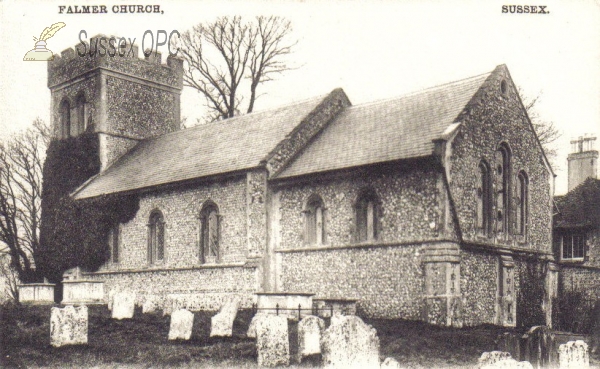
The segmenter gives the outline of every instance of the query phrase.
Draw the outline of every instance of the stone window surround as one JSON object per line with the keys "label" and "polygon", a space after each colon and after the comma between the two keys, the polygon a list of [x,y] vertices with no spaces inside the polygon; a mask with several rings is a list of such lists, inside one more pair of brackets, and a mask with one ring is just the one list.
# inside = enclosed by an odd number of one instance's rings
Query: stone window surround
{"label": "stone window surround", "polygon": [[355,243],[361,244],[365,243],[369,244],[376,243],[380,232],[379,227],[379,221],[381,209],[381,201],[375,190],[371,187],[367,187],[360,190],[353,206],[354,210],[355,224]]}
{"label": "stone window surround", "polygon": [[[166,258],[166,249],[165,245],[166,235],[165,236],[166,229],[164,217],[162,213],[159,209],[155,209],[150,212],[149,221],[147,225],[148,233],[147,243],[148,241],[147,253],[148,265],[156,265],[164,263]],[[158,242],[162,240],[162,258],[159,258],[158,251]],[[158,235],[158,230],[162,230],[162,235]],[[153,238],[153,231],[156,235],[156,239]]]}
{"label": "stone window surround", "polygon": [[[315,246],[315,247],[327,244],[326,229],[326,214],[327,208],[325,207],[321,196],[313,192],[308,198],[305,203],[305,206],[303,212],[305,225],[304,229],[305,235],[304,239],[307,246]],[[314,231],[314,235],[310,234]],[[320,223],[318,222],[320,217]]]}
{"label": "stone window surround", "polygon": [[[198,219],[199,223],[199,230],[198,239],[200,263],[204,265],[218,264],[220,260],[221,231],[222,215],[220,214],[218,205],[211,200],[206,200],[203,204],[199,213]],[[208,218],[213,211],[216,212],[216,239],[217,237],[216,246],[216,255],[214,256],[214,260],[207,261],[207,250],[208,246],[206,244],[205,233],[208,226],[209,220]]]}

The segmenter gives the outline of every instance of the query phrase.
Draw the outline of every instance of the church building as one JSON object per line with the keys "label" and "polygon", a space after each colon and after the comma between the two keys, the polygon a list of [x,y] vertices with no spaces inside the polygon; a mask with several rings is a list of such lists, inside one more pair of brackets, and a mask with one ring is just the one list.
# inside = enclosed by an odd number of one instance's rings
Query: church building
{"label": "church building", "polygon": [[436,324],[457,326],[489,323],[508,326],[549,321],[557,279],[552,248],[552,202],[554,175],[505,64],[492,71],[391,99],[355,105],[342,89],[289,105],[179,130],[183,64],[171,55],[163,65],[159,54],[146,58],[79,58],[74,50],[68,50],[48,64],[48,84],[51,91],[55,140],[76,136],[85,131],[98,135],[100,170],[69,195],[78,202],[114,194],[136,195],[140,206],[132,220],[111,225],[105,240],[112,256],[101,268],[84,272],[85,278],[103,281],[106,295],[123,290],[135,291],[139,305],[147,299],[182,299],[190,309],[217,310],[224,300],[235,294],[247,308],[255,301],[257,292],[299,292],[330,299],[356,299],[359,313],[368,317],[422,320]]}

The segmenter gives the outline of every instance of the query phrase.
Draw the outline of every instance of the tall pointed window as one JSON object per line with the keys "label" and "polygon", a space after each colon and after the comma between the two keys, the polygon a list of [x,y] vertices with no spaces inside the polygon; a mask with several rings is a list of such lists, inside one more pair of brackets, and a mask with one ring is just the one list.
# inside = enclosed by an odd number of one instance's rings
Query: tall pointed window
{"label": "tall pointed window", "polygon": [[483,160],[479,163],[477,183],[477,227],[482,234],[487,235],[491,234],[492,226],[492,194],[491,177],[489,165]]}
{"label": "tall pointed window", "polygon": [[220,255],[219,245],[220,243],[220,217],[217,206],[215,203],[208,201],[203,207],[200,214],[200,250],[201,262],[204,263],[218,262]]}
{"label": "tall pointed window", "polygon": [[378,238],[378,199],[375,193],[372,189],[366,189],[361,192],[355,205],[356,221],[356,233],[357,241],[360,242],[372,241]]}
{"label": "tall pointed window", "polygon": [[313,194],[308,200],[306,205],[305,214],[305,240],[307,245],[321,245],[325,243],[325,224],[324,215],[325,211],[323,202],[320,196]]}
{"label": "tall pointed window", "polygon": [[87,104],[85,96],[82,92],[78,97],[76,101],[76,116],[77,122],[76,122],[73,136],[79,135],[84,132],[87,126],[87,120],[86,122],[87,114]]}
{"label": "tall pointed window", "polygon": [[510,151],[507,144],[501,144],[496,152],[495,159],[495,167],[497,191],[496,192],[496,232],[501,233],[506,235],[509,230],[510,221],[509,217],[510,209],[510,174],[511,170],[510,165]]}
{"label": "tall pointed window", "polygon": [[164,219],[161,212],[155,209],[151,214],[149,221],[148,228],[148,261],[151,265],[164,260],[164,247],[165,241],[164,232],[165,226]]}
{"label": "tall pointed window", "polygon": [[108,242],[109,248],[111,255],[111,262],[115,264],[119,262],[120,247],[119,242],[120,241],[119,232],[120,228],[118,223],[114,225],[109,229],[108,238]]}
{"label": "tall pointed window", "polygon": [[70,105],[68,101],[64,100],[60,105],[59,112],[60,118],[60,138],[66,138],[70,137],[71,128],[70,111]]}
{"label": "tall pointed window", "polygon": [[518,173],[516,194],[517,195],[516,228],[515,230],[517,234],[524,235],[527,233],[528,215],[528,179],[527,174],[523,171]]}

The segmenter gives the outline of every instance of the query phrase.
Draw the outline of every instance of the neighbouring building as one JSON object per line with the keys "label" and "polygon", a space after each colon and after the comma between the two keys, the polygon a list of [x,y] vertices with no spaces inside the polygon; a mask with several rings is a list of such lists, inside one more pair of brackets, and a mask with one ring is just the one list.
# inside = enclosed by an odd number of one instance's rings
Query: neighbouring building
{"label": "neighbouring building", "polygon": [[560,275],[559,292],[564,301],[564,311],[567,316],[562,315],[563,320],[571,319],[575,322],[585,323],[585,319],[576,315],[588,315],[596,300],[600,299],[600,180],[597,176],[598,152],[594,147],[595,137],[591,136],[585,136],[571,142],[573,151],[568,157],[569,163],[569,192],[562,196],[555,196],[554,235],[554,252],[561,270]]}
{"label": "neighbouring building", "polygon": [[182,61],[171,56],[163,66],[159,57],[120,60],[80,58],[70,49],[48,65],[55,139],[76,136],[84,130],[98,135],[101,171],[70,195],[79,202],[109,194],[136,194],[140,208],[131,221],[113,225],[105,238],[112,257],[98,270],[85,272],[85,278],[105,281],[105,291],[134,290],[140,303],[147,297],[188,296],[198,308],[215,309],[228,295],[237,294],[248,307],[257,292],[314,292],[315,297],[358,299],[357,310],[370,317],[417,319],[444,325],[500,324],[505,325],[544,323],[551,312],[557,277],[552,250],[552,201],[554,176],[506,66],[500,65],[490,72],[388,100],[354,106],[341,88],[314,98],[273,109],[179,130],[179,96],[182,86]]}

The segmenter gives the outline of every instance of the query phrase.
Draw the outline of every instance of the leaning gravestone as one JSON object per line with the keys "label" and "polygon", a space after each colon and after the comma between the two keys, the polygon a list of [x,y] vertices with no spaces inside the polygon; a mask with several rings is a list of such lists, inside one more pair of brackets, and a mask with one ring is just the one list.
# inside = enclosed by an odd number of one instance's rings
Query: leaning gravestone
{"label": "leaning gravestone", "polygon": [[175,311],[171,314],[170,327],[168,338],[170,340],[182,339],[183,340],[189,340],[191,336],[192,332],[194,317],[193,313],[185,309],[180,309]]}
{"label": "leaning gravestone", "polygon": [[297,361],[301,362],[303,357],[315,354],[321,354],[320,342],[321,336],[325,328],[325,323],[323,319],[315,316],[309,315],[300,320],[298,324],[298,348]]}
{"label": "leaning gravestone", "polygon": [[133,318],[135,305],[135,293],[127,292],[119,292],[114,295],[112,309],[112,318],[120,320],[121,319],[128,319]]}
{"label": "leaning gravestone", "polygon": [[51,311],[50,330],[50,344],[55,347],[67,345],[88,344],[88,309],[85,305],[77,307],[69,305],[63,308],[52,307]]}
{"label": "leaning gravestone", "polygon": [[332,320],[330,327],[326,329],[321,340],[321,348],[324,368],[379,368],[379,340],[376,330],[362,321],[358,316],[340,316]]}
{"label": "leaning gravestone", "polygon": [[255,324],[257,341],[256,341],[258,365],[265,367],[274,367],[279,365],[288,366],[290,361],[290,355],[288,331],[288,317],[269,314],[259,314]]}
{"label": "leaning gravestone", "polygon": [[239,306],[240,302],[238,298],[234,298],[223,305],[219,313],[211,318],[211,328],[210,337],[217,336],[224,336],[232,337],[233,325]]}
{"label": "leaning gravestone", "polygon": [[562,369],[589,368],[589,362],[588,345],[584,341],[579,340],[575,341],[570,341],[565,344],[561,344],[558,351],[559,353],[559,368]]}
{"label": "leaning gravestone", "polygon": [[483,369],[532,369],[532,365],[526,361],[520,362],[512,358],[511,354],[509,352],[495,351],[490,352],[484,352],[481,356],[478,361],[478,368]]}

